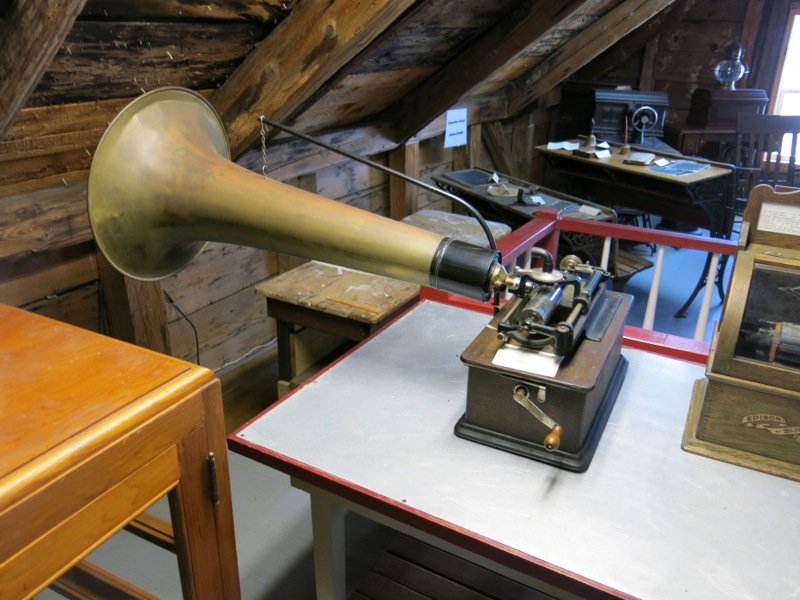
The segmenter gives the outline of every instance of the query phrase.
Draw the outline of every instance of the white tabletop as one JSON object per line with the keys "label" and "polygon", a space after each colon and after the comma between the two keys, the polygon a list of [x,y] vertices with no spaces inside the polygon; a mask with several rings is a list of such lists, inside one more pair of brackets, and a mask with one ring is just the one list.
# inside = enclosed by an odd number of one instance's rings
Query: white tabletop
{"label": "white tabletop", "polygon": [[382,496],[390,503],[473,532],[475,536],[628,594],[649,598],[800,598],[800,484],[684,452],[680,446],[693,381],[704,374],[700,366],[635,350],[623,349],[630,363],[623,387],[588,472],[576,474],[455,437],[453,427],[465,408],[467,370],[458,357],[488,320],[486,315],[425,301],[318,378],[250,423],[237,434],[244,443],[282,455],[311,469]]}

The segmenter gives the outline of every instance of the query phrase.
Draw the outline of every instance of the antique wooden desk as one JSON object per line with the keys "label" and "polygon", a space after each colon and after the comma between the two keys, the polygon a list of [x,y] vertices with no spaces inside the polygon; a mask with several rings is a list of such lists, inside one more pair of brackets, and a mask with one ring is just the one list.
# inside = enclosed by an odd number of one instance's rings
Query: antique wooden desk
{"label": "antique wooden desk", "polygon": [[746,599],[785,598],[799,594],[798,549],[800,483],[682,452],[681,441],[693,381],[704,373],[701,366],[637,350],[622,349],[631,365],[590,469],[582,474],[568,472],[455,437],[452,428],[464,410],[467,371],[457,358],[488,320],[488,316],[428,301],[421,303],[332,367],[230,436],[231,449],[292,475],[295,486],[310,492],[319,600],[344,598],[342,524],[344,511],[355,511],[558,597],[689,599],[728,598]]}
{"label": "antique wooden desk", "polygon": [[720,164],[712,164],[699,172],[683,175],[670,175],[654,172],[651,167],[624,164],[625,155],[619,154],[616,147],[610,158],[603,159],[579,157],[567,150],[550,150],[544,145],[536,148],[546,156],[552,168],[564,177],[570,193],[613,206],[625,206],[658,215],[664,218],[707,229],[715,236],[726,237],[730,235],[733,223],[734,167]]}
{"label": "antique wooden desk", "polygon": [[[0,596],[10,599],[28,597],[52,582],[163,495],[168,493],[184,596],[191,598],[236,598],[240,595],[219,381],[209,370],[0,304],[0,533]],[[211,475],[210,463],[215,464],[216,478]]]}

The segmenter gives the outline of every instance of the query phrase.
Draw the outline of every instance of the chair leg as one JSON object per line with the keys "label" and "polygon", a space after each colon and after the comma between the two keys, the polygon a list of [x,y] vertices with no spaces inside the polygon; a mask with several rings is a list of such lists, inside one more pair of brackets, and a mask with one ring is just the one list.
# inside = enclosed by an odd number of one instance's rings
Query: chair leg
{"label": "chair leg", "polygon": [[[676,318],[684,318],[687,312],[699,293],[705,286],[707,282],[707,274],[712,258],[712,253],[708,253],[700,276],[692,292],[689,297],[673,316]],[[714,284],[718,292],[721,301],[724,301],[725,294],[723,284],[723,278],[727,261],[727,255],[723,255],[719,263],[715,277]]]}

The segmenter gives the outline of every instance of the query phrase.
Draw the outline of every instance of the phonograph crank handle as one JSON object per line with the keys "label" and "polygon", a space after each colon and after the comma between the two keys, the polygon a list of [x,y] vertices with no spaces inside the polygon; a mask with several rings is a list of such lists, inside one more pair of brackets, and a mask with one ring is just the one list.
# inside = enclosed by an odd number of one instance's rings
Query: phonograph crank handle
{"label": "phonograph crank handle", "polygon": [[[514,389],[512,395],[513,399],[530,413],[538,420],[546,426],[550,428],[550,432],[545,437],[543,441],[544,447],[548,450],[554,450],[558,448],[560,444],[560,436],[563,428],[559,425],[530,399],[530,395],[527,387],[518,384]],[[544,388],[539,388],[538,396],[544,396]]]}

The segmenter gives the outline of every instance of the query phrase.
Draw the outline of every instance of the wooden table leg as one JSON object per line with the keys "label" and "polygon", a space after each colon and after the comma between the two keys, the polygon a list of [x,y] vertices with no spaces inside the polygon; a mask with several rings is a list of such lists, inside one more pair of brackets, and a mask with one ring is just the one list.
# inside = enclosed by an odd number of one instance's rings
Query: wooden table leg
{"label": "wooden table leg", "polygon": [[318,600],[346,600],[345,550],[345,524],[344,520],[346,509],[322,493],[312,493],[310,497],[313,535],[316,590]]}
{"label": "wooden table leg", "polygon": [[[183,590],[184,598],[238,599],[240,594],[229,479],[222,410],[219,400],[219,382],[207,386],[197,395],[198,409],[204,411],[204,427],[196,429],[182,440],[178,447],[181,477],[177,486],[169,495],[170,512],[175,533],[175,543]],[[214,469],[210,467],[212,454]]]}
{"label": "wooden table leg", "polygon": [[279,379],[286,381],[290,381],[296,374],[292,372],[291,361],[290,337],[293,329],[293,324],[287,321],[280,319],[276,319],[276,333],[278,348],[278,371]]}

